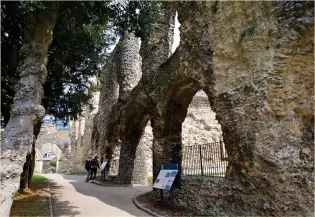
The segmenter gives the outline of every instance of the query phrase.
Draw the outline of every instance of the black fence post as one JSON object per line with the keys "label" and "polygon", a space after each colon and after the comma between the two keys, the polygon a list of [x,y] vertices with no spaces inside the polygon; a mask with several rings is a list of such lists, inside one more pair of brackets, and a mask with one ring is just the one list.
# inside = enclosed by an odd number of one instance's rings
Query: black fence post
{"label": "black fence post", "polygon": [[200,158],[201,172],[202,177],[204,175],[203,170],[202,158],[201,145],[199,147]]}

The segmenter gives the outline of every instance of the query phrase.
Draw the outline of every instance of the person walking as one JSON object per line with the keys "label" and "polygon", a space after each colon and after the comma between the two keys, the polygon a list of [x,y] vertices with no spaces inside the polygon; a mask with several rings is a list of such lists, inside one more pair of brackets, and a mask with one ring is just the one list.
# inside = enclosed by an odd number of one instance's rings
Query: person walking
{"label": "person walking", "polygon": [[91,163],[91,158],[90,155],[86,161],[85,165],[86,175],[87,173],[86,182],[89,182],[90,178],[91,170],[90,161]]}
{"label": "person walking", "polygon": [[97,173],[97,168],[101,169],[100,168],[98,160],[98,158],[96,155],[95,158],[91,160],[90,164],[91,166],[91,170],[90,181],[88,182],[92,183],[90,182],[95,182],[95,178]]}

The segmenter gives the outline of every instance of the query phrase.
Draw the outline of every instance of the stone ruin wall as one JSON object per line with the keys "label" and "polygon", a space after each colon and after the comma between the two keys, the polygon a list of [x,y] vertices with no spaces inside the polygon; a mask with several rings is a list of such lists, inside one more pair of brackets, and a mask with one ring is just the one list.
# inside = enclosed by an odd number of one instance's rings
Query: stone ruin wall
{"label": "stone ruin wall", "polygon": [[[113,52],[112,56],[103,73],[101,84],[102,88],[100,92],[98,102],[95,101],[94,104],[99,103],[99,108],[92,124],[87,125],[85,120],[92,120],[90,112],[86,112],[87,116],[81,116],[78,121],[73,122],[71,128],[71,137],[72,141],[76,141],[72,147],[76,147],[81,152],[80,161],[84,160],[86,155],[97,155],[106,157],[106,149],[108,142],[104,135],[107,128],[107,120],[112,108],[119,99],[123,101],[124,88],[128,93],[139,81],[139,75],[137,76],[130,74],[130,71],[139,74],[140,67],[129,69],[129,75],[121,76],[127,73],[123,66],[117,67],[122,61],[127,62],[133,66],[141,65],[141,60],[139,56],[139,50],[131,49],[127,49],[128,53],[117,50],[122,49],[124,45],[132,43],[139,47],[138,41],[127,41],[121,40],[117,47]],[[220,125],[215,119],[215,114],[211,109],[207,97],[204,92],[198,92],[192,101],[188,110],[187,116],[183,125],[183,145],[203,144],[216,141],[219,141],[222,136]],[[136,151],[137,155],[134,163],[139,166],[134,167],[132,184],[146,184],[152,181],[152,156],[153,134],[150,120],[146,126]],[[110,171],[110,175],[118,175],[120,149],[119,144],[114,150],[112,154],[112,161]],[[91,135],[93,130],[97,132],[91,140],[86,139],[86,142],[82,142],[84,137],[91,138],[86,135]],[[82,151],[86,146],[91,146],[89,153]],[[130,58],[131,54],[138,58]],[[135,64],[136,60],[139,63]]]}
{"label": "stone ruin wall", "polygon": [[70,139],[68,138],[58,136],[58,132],[56,126],[52,124],[42,124],[41,127],[40,132],[35,143],[35,152],[36,150],[35,159],[35,165],[34,172],[39,173],[43,173],[43,162],[42,160],[45,153],[51,152],[55,154],[57,158],[56,172],[62,172],[69,169],[71,164],[71,160],[69,163],[70,147]]}
{"label": "stone ruin wall", "polygon": [[[274,215],[279,216],[298,215],[311,216],[314,211],[313,201],[314,185],[314,136],[313,125],[314,117],[313,112],[314,52],[314,30],[313,26],[314,12],[314,3],[310,2],[299,3],[295,2],[213,2],[203,4],[204,10],[200,9],[191,10],[193,20],[191,24],[186,24],[187,31],[192,25],[209,34],[194,33],[200,36],[205,41],[209,40],[213,51],[212,63],[214,84],[212,86],[215,91],[213,103],[213,107],[222,126],[224,140],[229,156],[229,170],[226,179],[220,179],[200,177],[184,178],[182,191],[178,193],[178,201],[181,205],[185,205],[196,209],[234,215]],[[209,26],[203,22],[195,22],[208,20]]]}
{"label": "stone ruin wall", "polygon": [[[183,175],[190,172],[194,171],[196,173],[198,170],[201,174],[201,167],[199,153],[199,145],[202,155],[203,167],[207,169],[214,168],[218,167],[218,162],[221,161],[221,155],[218,153],[220,149],[220,143],[221,141],[223,146],[222,153],[226,158],[226,152],[224,148],[224,144],[223,139],[221,126],[216,119],[216,114],[211,108],[209,102],[208,97],[205,92],[201,90],[196,93],[188,107],[187,114],[185,120],[182,124],[182,171]],[[215,152],[217,154],[209,154]],[[188,146],[194,146],[192,147],[186,147]],[[220,165],[223,166],[223,163]]]}
{"label": "stone ruin wall", "polygon": [[82,115],[79,116],[77,120],[70,121],[70,130],[69,134],[71,142],[70,147],[69,146],[70,152],[69,161],[71,162],[68,169],[84,169],[84,164],[87,156],[94,156],[99,154],[92,145],[92,132],[93,130],[94,118],[98,110],[99,96],[101,92],[97,91],[92,93],[92,96],[88,103],[91,105],[86,105],[83,111]]}
{"label": "stone ruin wall", "polygon": [[216,119],[216,113],[211,109],[208,98],[204,91],[200,91],[196,93],[189,105],[187,113],[185,120],[182,125],[182,140],[183,146],[188,146],[197,144],[198,145],[215,142],[218,142],[223,139],[222,136],[222,131],[221,126]]}
{"label": "stone ruin wall", "polygon": [[[145,83],[140,81],[137,87],[130,93],[128,101],[116,107],[118,111],[113,116],[111,134],[120,129],[121,146],[120,159],[118,178],[122,183],[130,183],[138,139],[149,114],[151,118],[154,138],[153,151],[153,173],[157,173],[163,163],[169,162],[175,144],[181,144],[182,123],[186,116],[186,111],[193,96],[201,89],[205,91],[221,125],[229,163],[226,177],[222,179],[200,178],[183,178],[183,190],[177,193],[178,202],[189,207],[217,213],[232,215],[310,215],[314,212],[313,201],[314,168],[313,129],[312,124],[314,120],[312,107],[313,103],[313,21],[314,4],[310,2],[297,3],[293,2],[188,2],[174,3],[181,25],[181,42],[175,53],[159,67],[150,71],[155,75]],[[152,56],[157,57],[153,51]]]}
{"label": "stone ruin wall", "polygon": [[[181,24],[181,42],[175,53],[168,59],[167,49],[163,52],[147,49],[151,55],[142,56],[142,79],[138,84],[122,102],[117,102],[108,121],[106,141],[110,144],[119,138],[120,150],[120,161],[125,163],[119,165],[118,179],[124,182],[133,182],[133,172],[139,169],[133,165],[137,160],[136,153],[143,129],[146,125],[149,115],[153,131],[153,173],[158,172],[162,163],[169,162],[174,143],[182,143],[182,123],[185,119],[187,109],[192,98],[200,89],[204,90],[221,126],[229,163],[228,170],[225,178],[183,177],[182,190],[176,192],[177,202],[181,205],[200,210],[230,215],[274,215],[278,216],[297,215],[311,216],[314,211],[313,202],[314,185],[313,86],[314,82],[313,47],[314,30],[313,25],[314,3],[278,2],[188,2],[173,4]],[[168,34],[160,34],[155,42],[162,51]],[[161,65],[157,68],[147,66]]]}

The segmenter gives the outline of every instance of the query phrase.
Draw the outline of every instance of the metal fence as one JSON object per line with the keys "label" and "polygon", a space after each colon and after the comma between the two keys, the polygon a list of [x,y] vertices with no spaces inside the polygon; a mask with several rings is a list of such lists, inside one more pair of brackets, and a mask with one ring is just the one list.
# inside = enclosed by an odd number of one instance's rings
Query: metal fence
{"label": "metal fence", "polygon": [[199,145],[187,146],[183,147],[182,154],[182,175],[196,175],[216,177],[224,177],[226,170],[228,162],[227,161],[227,156],[223,141],[218,142],[210,143]]}

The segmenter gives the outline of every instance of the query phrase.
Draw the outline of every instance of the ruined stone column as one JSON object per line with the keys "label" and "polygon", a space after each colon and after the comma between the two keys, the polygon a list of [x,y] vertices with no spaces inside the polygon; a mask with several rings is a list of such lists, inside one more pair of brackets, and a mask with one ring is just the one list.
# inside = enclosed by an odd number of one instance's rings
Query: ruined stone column
{"label": "ruined stone column", "polygon": [[99,99],[99,109],[94,124],[98,133],[97,136],[99,136],[95,140],[95,147],[106,149],[104,148],[109,145],[107,141],[106,134],[108,127],[109,116],[111,112],[114,105],[118,102],[119,92],[119,85],[117,79],[117,74],[118,66],[116,60],[118,53],[118,48],[116,47],[111,56],[107,61],[102,73],[101,78],[101,87]]}
{"label": "ruined stone column", "polygon": [[[143,82],[148,83],[153,78],[150,76],[154,76],[154,73],[157,68],[170,57],[172,51],[172,47],[174,35],[175,19],[175,11],[170,7],[164,7],[164,14],[162,19],[158,21],[156,29],[151,32],[149,36],[142,38],[140,53],[142,60],[142,68]],[[171,4],[166,2],[163,4]]]}
{"label": "ruined stone column", "polygon": [[151,124],[149,120],[148,123],[142,135],[136,150],[136,155],[134,160],[134,164],[132,177],[131,184],[136,184],[147,185],[152,178],[152,150],[153,138]]}
{"label": "ruined stone column", "polygon": [[[174,36],[175,16],[175,12],[171,6],[171,3],[164,3],[163,7],[164,11],[163,19],[159,21],[157,29],[152,32],[149,37],[144,38],[141,45],[140,54],[142,58],[142,63],[143,81],[145,84],[151,82],[159,66],[165,62],[170,56],[172,51],[172,47]],[[160,143],[153,139],[152,149],[153,173],[153,182],[159,170],[155,167],[156,163],[155,163],[158,158],[161,149],[163,149],[160,144]],[[157,130],[153,130],[154,137],[157,137]],[[151,118],[158,119],[158,116],[154,115]],[[155,124],[158,120],[153,120]],[[151,127],[148,124],[147,127]]]}
{"label": "ruined stone column", "polygon": [[118,45],[117,62],[117,79],[119,86],[119,100],[125,100],[127,95],[139,82],[141,78],[142,73],[141,72],[141,58],[139,54],[140,40],[138,37],[135,37],[134,33],[129,33],[125,30],[123,38],[120,41]]}
{"label": "ruined stone column", "polygon": [[133,33],[129,33],[126,31],[113,52],[104,69],[104,71],[101,77],[101,85],[102,87],[99,99],[99,110],[94,122],[95,127],[94,127],[93,131],[98,131],[95,134],[96,138],[93,138],[93,143],[95,146],[91,151],[95,153],[105,153],[106,158],[109,160],[110,173],[115,174],[118,169],[117,155],[119,158],[120,144],[120,137],[117,130],[113,130],[114,134],[109,132],[112,128],[110,121],[112,115],[115,111],[114,106],[119,102],[123,103],[126,99],[126,95],[137,85],[141,77],[141,68],[140,70],[141,60],[139,54],[139,38],[136,38]]}
{"label": "ruined stone column", "polygon": [[[144,184],[143,180],[147,180],[147,172],[143,169],[139,160],[146,150],[150,149],[150,143],[146,144],[141,142],[142,146],[138,147],[138,151],[136,151],[141,138],[142,133],[144,130],[145,126],[149,127],[147,124],[149,115],[151,112],[148,108],[151,106],[152,102],[146,92],[151,88],[143,88],[154,76],[155,72],[160,65],[167,60],[171,52],[175,13],[165,10],[164,16],[157,24],[157,28],[149,36],[144,38],[141,45],[142,67],[142,79],[136,90],[130,96],[131,98],[135,97],[136,101],[132,102],[131,101],[127,102],[126,108],[133,105],[133,111],[128,112],[124,110],[124,113],[120,117],[123,128],[122,148],[121,149],[120,160],[123,164],[120,165],[118,177],[119,182],[124,183],[139,182]],[[140,154],[137,158],[136,153]],[[138,110],[138,114],[134,113]]]}
{"label": "ruined stone column", "polygon": [[84,130],[82,134],[81,135],[80,153],[78,157],[80,158],[80,163],[82,164],[86,158],[90,150],[92,153],[90,154],[98,154],[97,150],[94,149],[96,148],[92,146],[92,140],[93,130],[94,118],[99,108],[99,99],[100,93],[101,92],[97,91],[92,93],[92,96],[87,106],[85,106],[84,111],[84,122],[82,122],[82,128],[84,128]]}

